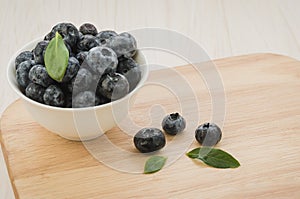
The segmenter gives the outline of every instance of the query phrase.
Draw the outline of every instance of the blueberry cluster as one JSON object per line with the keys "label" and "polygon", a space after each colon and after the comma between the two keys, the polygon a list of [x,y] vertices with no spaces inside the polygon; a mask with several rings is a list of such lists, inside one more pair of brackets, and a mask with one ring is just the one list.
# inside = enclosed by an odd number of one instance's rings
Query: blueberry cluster
{"label": "blueberry cluster", "polygon": [[[135,88],[141,78],[141,72],[139,64],[134,60],[134,56],[137,50],[137,44],[135,38],[130,34],[126,32],[118,34],[114,31],[106,30],[98,32],[96,28],[93,24],[87,23],[81,25],[78,30],[72,23],[59,23],[53,27],[51,31],[45,36],[43,41],[40,41],[32,51],[25,51],[20,53],[15,59],[16,79],[22,92],[28,97],[38,102],[52,106],[72,108],[79,108],[100,105],[123,97]],[[47,72],[44,61],[44,57],[45,51],[51,39],[55,37],[56,31],[62,36],[65,44],[69,52],[69,57],[67,69],[61,82],[57,82],[50,77]]]}
{"label": "blueberry cluster", "polygon": [[[140,152],[145,153],[153,152],[158,150],[164,147],[166,143],[165,135],[164,135],[163,131],[157,128],[143,128],[137,132],[134,137],[133,140],[135,146]],[[205,123],[198,126],[195,131],[195,138],[202,146],[206,146],[211,147],[217,144],[221,140],[222,136],[222,132],[220,128],[216,124],[212,123]],[[162,128],[164,132],[172,136],[177,134],[183,132],[186,126],[186,120],[178,113],[172,113],[165,116],[162,121]]]}

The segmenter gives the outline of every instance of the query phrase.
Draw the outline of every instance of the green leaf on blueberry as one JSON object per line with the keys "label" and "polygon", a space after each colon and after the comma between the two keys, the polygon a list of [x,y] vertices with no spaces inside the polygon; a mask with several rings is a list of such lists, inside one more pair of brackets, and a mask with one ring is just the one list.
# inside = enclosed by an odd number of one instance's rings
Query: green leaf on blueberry
{"label": "green leaf on blueberry", "polygon": [[69,56],[69,52],[67,48],[61,35],[57,32],[56,32],[55,36],[49,43],[45,51],[45,56],[44,54],[45,59],[45,63],[46,69],[50,77],[55,80],[59,82],[61,82],[65,74],[68,64]]}
{"label": "green leaf on blueberry", "polygon": [[151,157],[146,161],[144,169],[144,174],[147,174],[154,173],[160,170],[164,165],[167,159],[167,157],[159,156],[153,156]]}
{"label": "green leaf on blueberry", "polygon": [[186,155],[192,159],[198,159],[202,161],[207,165],[215,168],[219,168],[223,169],[228,168],[236,168],[240,166],[240,164],[233,156],[226,152],[222,150],[208,147],[198,147],[200,148],[196,148],[187,153]]}

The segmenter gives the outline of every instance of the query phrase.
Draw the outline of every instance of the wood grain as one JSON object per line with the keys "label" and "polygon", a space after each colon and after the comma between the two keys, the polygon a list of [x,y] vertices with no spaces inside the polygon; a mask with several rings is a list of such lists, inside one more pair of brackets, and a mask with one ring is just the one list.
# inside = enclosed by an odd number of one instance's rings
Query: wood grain
{"label": "wood grain", "polygon": [[[12,104],[5,112],[1,120],[1,141],[3,145],[9,171],[17,198],[27,199],[44,198],[163,198],[297,198],[300,194],[300,160],[299,156],[300,142],[299,132],[300,128],[300,96],[299,92],[300,84],[300,62],[288,57],[272,54],[256,54],[216,60],[215,62],[223,80],[226,96],[226,118],[223,130],[223,139],[217,147],[224,149],[234,155],[241,162],[241,168],[222,170],[207,167],[199,162],[188,159],[185,155],[159,172],[153,175],[133,174],[114,170],[93,158],[81,143],[66,140],[47,131],[34,122],[27,113],[19,100]],[[135,121],[142,125],[155,123],[149,123],[149,118],[157,116],[159,111],[155,111],[144,119],[139,116],[146,110],[151,111],[151,105],[159,102],[165,107],[164,112],[180,106],[169,97],[173,97],[166,93],[153,98],[153,94],[150,87],[146,88],[139,95],[130,113]],[[209,120],[211,116],[211,99],[202,79],[197,77],[195,70],[192,66],[175,67],[179,73],[189,81],[195,90],[200,107],[201,122]],[[131,143],[131,137],[122,133],[117,127],[106,133],[107,137],[115,144],[127,151],[135,151]],[[150,76],[155,79],[164,78],[163,71],[153,71]],[[197,147],[197,143],[193,142],[190,148]],[[188,130],[184,133],[194,133]],[[172,138],[168,137],[170,143]]]}

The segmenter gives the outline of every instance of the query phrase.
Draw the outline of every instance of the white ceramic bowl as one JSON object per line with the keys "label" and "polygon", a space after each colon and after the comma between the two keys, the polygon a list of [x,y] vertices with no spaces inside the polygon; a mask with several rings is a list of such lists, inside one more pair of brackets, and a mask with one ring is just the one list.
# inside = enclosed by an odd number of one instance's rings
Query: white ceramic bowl
{"label": "white ceramic bowl", "polygon": [[41,39],[40,38],[29,43],[19,50],[10,60],[8,65],[7,76],[9,83],[12,88],[21,98],[26,108],[36,122],[50,131],[70,140],[80,141],[93,139],[101,135],[112,128],[116,126],[118,122],[122,120],[127,114],[132,101],[131,99],[145,82],[148,76],[149,71],[146,62],[145,58],[139,50],[134,59],[140,64],[142,73],[140,82],[134,90],[124,97],[118,100],[105,104],[93,107],[81,108],[62,108],[45,105],[32,100],[24,95],[19,88],[15,76],[15,59],[18,54],[26,50],[32,50]]}

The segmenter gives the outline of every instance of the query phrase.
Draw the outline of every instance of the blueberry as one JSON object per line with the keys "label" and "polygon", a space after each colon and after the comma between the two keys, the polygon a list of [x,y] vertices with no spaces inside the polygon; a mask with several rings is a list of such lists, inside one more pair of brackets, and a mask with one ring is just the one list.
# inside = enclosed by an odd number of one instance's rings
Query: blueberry
{"label": "blueberry", "polygon": [[80,40],[77,45],[77,49],[80,51],[89,51],[91,48],[99,46],[98,40],[94,36],[90,35],[83,35],[83,36]]}
{"label": "blueberry", "polygon": [[68,61],[68,65],[64,76],[62,80],[62,82],[67,82],[71,80],[77,73],[78,72],[80,67],[79,62],[75,57],[70,57]]}
{"label": "blueberry", "polygon": [[69,57],[74,56],[73,50],[69,44],[64,41],[64,43],[69,53]]}
{"label": "blueberry", "polygon": [[43,99],[45,104],[53,106],[61,107],[63,106],[65,102],[64,95],[63,91],[56,85],[50,85],[45,91],[43,95]]}
{"label": "blueberry", "polygon": [[69,23],[59,23],[52,28],[51,32],[46,35],[44,39],[49,41],[54,37],[57,31],[63,38],[65,42],[69,44],[71,48],[77,47],[76,46],[76,45],[79,39],[79,32],[78,30],[73,24]]}
{"label": "blueberry", "polygon": [[92,24],[88,23],[85,23],[81,25],[79,29],[79,30],[83,35],[87,35],[87,34],[91,35],[96,36],[97,32],[97,31],[96,27]]}
{"label": "blueberry", "polygon": [[38,102],[43,103],[44,103],[43,99],[44,91],[45,93],[45,88],[39,85],[34,83],[30,83],[26,88],[25,91],[25,95],[30,98]]}
{"label": "blueberry", "polygon": [[32,67],[34,62],[31,60],[21,62],[18,66],[18,69],[16,71],[16,79],[19,85],[22,89],[25,89],[27,87],[30,82],[29,76],[29,72]]}
{"label": "blueberry", "polygon": [[128,54],[124,54],[125,57],[133,57],[136,53],[137,47],[137,43],[135,37],[131,35],[131,34],[127,32],[124,32],[119,35],[122,36],[127,37],[135,48],[127,53]]}
{"label": "blueberry", "polygon": [[79,40],[82,39],[84,35],[79,31]]}
{"label": "blueberry", "polygon": [[131,39],[134,44],[136,45],[136,38],[135,40],[134,36],[127,32],[124,32],[118,35],[126,37],[130,39]]}
{"label": "blueberry", "polygon": [[48,41],[43,41],[39,42],[33,50],[34,59],[36,64],[44,64],[44,55],[46,48],[48,45]]}
{"label": "blueberry", "polygon": [[201,125],[197,127],[197,128],[195,131],[195,137],[196,139],[201,145],[206,146],[213,146],[217,144],[221,139],[222,135],[222,131],[221,130],[216,124],[212,123],[205,123]]}
{"label": "blueberry", "polygon": [[140,130],[139,130],[134,137],[133,141],[135,146],[140,152],[145,153],[156,151],[164,147],[166,143],[165,137],[163,133],[160,129],[154,128],[144,128]]}
{"label": "blueberry", "polygon": [[73,85],[75,80],[75,76],[72,80],[66,83],[61,83],[61,87],[63,91],[65,94],[70,93],[72,96],[73,89]]}
{"label": "blueberry", "polygon": [[163,121],[162,122],[162,127],[164,131],[168,134],[172,135],[176,135],[176,134],[181,132],[185,129],[186,125],[186,122],[184,118],[178,113],[173,113],[164,117]]}
{"label": "blueberry", "polygon": [[26,51],[22,52],[16,57],[15,62],[15,67],[17,71],[19,64],[25,61],[32,60],[34,59],[33,54],[33,53],[29,51]]}
{"label": "blueberry", "polygon": [[74,108],[78,108],[91,107],[96,105],[99,104],[99,99],[95,94],[94,92],[90,91],[85,91],[78,93],[72,100],[72,107]]}
{"label": "blueberry", "polygon": [[74,92],[74,94],[87,90],[92,86],[93,76],[91,72],[85,68],[80,68],[80,69],[77,74],[71,81],[72,82],[68,84],[69,88],[69,92]]}
{"label": "blueberry", "polygon": [[112,38],[118,35],[117,34],[115,31],[110,30],[106,30],[104,31],[99,32],[96,36],[97,39],[99,40],[100,44],[104,44],[106,43]]}
{"label": "blueberry", "polygon": [[123,33],[112,38],[104,45],[114,50],[116,53],[118,57],[123,56],[127,58],[133,57],[135,54],[137,49],[137,45],[136,41],[134,37],[128,33]]}
{"label": "blueberry", "polygon": [[79,52],[76,56],[77,61],[78,60],[80,65],[83,63],[87,56],[88,52],[89,51],[83,51]]}
{"label": "blueberry", "polygon": [[96,105],[100,105],[105,104],[111,102],[111,100],[101,95],[97,95],[97,96],[99,100],[99,102],[98,100]]}
{"label": "blueberry", "polygon": [[141,78],[141,71],[139,65],[136,61],[131,58],[123,58],[119,60],[117,68],[117,72],[125,76],[129,82],[130,90],[131,91],[134,89],[139,82]]}
{"label": "blueberry", "polygon": [[116,100],[126,95],[129,91],[129,84],[125,76],[122,75],[118,73],[110,73],[101,77],[100,82],[99,80],[98,90],[100,94],[107,98],[112,100]]}
{"label": "blueberry", "polygon": [[31,81],[44,87],[47,87],[53,83],[54,81],[55,80],[51,79],[47,72],[45,67],[42,65],[35,65],[30,69],[29,74],[29,78]]}
{"label": "blueberry", "polygon": [[91,49],[88,54],[85,61],[87,65],[92,71],[92,72],[96,73],[101,76],[102,75],[109,69],[115,71],[116,71],[117,66],[118,62],[117,56],[113,50],[109,48],[105,47],[95,47]]}
{"label": "blueberry", "polygon": [[68,108],[72,108],[72,97],[73,97],[72,93],[64,92],[65,100],[65,107]]}

